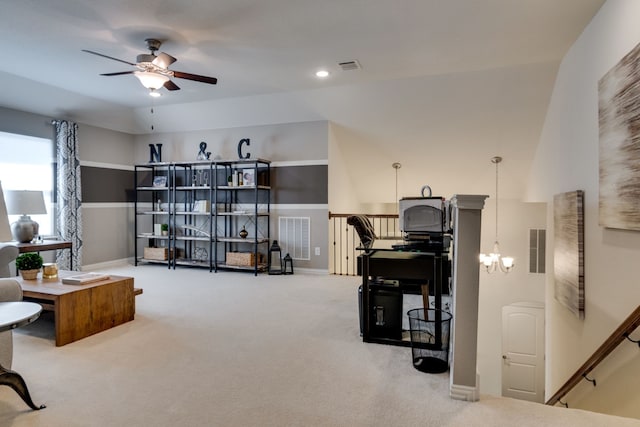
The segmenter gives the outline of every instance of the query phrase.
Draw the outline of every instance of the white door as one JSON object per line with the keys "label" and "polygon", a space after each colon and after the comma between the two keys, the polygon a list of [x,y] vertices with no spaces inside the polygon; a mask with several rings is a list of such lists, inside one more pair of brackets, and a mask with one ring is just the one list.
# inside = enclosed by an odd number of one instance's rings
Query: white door
{"label": "white door", "polygon": [[540,303],[532,303],[517,303],[503,307],[502,312],[502,363],[502,396],[544,403],[544,306]]}

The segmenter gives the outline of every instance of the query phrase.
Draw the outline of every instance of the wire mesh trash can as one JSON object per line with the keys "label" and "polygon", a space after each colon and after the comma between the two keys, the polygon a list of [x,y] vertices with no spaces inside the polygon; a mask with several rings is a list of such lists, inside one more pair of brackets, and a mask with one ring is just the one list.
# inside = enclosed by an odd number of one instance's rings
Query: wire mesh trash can
{"label": "wire mesh trash can", "polygon": [[442,310],[417,308],[410,310],[407,313],[409,320],[413,365],[418,371],[429,373],[438,373],[447,372],[449,365],[448,359],[450,327],[452,316],[450,313]]}

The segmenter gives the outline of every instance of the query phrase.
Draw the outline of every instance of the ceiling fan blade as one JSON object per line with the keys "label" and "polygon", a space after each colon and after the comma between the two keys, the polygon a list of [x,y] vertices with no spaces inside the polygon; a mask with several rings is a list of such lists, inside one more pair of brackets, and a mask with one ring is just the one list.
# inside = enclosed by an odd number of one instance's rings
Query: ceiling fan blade
{"label": "ceiling fan blade", "polygon": [[168,90],[171,91],[178,90],[181,88],[174,83],[170,80],[168,80],[163,86]]}
{"label": "ceiling fan blade", "polygon": [[136,64],[123,60],[105,55],[100,53],[88,50],[84,50],[84,48],[82,51],[109,59],[124,63],[133,66],[137,65]]}
{"label": "ceiling fan blade", "polygon": [[106,73],[100,74],[102,76],[116,76],[121,75],[132,74],[135,72],[133,71],[126,71],[122,72]]}
{"label": "ceiling fan blade", "polygon": [[162,52],[151,62],[155,65],[166,69],[169,66],[173,63],[177,61],[177,59],[163,52]]}
{"label": "ceiling fan blade", "polygon": [[179,78],[196,81],[204,83],[215,84],[217,83],[217,78],[198,75],[187,73],[177,71],[173,71],[174,77]]}

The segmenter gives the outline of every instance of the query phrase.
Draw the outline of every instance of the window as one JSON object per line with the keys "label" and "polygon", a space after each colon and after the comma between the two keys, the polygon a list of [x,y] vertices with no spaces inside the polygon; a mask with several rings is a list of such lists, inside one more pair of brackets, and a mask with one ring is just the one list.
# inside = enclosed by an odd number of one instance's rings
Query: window
{"label": "window", "polygon": [[[40,224],[39,234],[46,236],[55,234],[53,197],[54,183],[54,142],[50,139],[40,138],[15,134],[0,132],[0,180],[3,190],[43,190],[47,215],[31,215],[32,219]],[[15,222],[20,215],[9,215],[9,222]]]}

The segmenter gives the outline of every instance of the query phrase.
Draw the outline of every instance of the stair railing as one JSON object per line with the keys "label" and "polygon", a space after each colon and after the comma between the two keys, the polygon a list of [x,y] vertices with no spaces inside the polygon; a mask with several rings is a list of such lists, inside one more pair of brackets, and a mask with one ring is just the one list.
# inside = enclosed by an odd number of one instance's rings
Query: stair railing
{"label": "stair railing", "polygon": [[[357,257],[360,252],[357,248],[360,246],[360,240],[353,226],[347,224],[347,218],[353,214],[345,214],[329,212],[329,270],[330,274],[344,275],[357,275]],[[371,222],[375,230],[376,236],[381,239],[391,239],[402,240],[399,230],[397,214],[365,214]]]}
{"label": "stair railing", "polygon": [[596,386],[596,380],[588,377],[589,373],[613,351],[620,343],[626,339],[639,345],[639,341],[632,340],[629,336],[640,324],[640,306],[638,306],[602,344],[592,355],[566,382],[546,403],[548,405],[554,405],[558,402],[568,408],[567,403],[560,400],[573,389],[581,380],[586,379]]}

